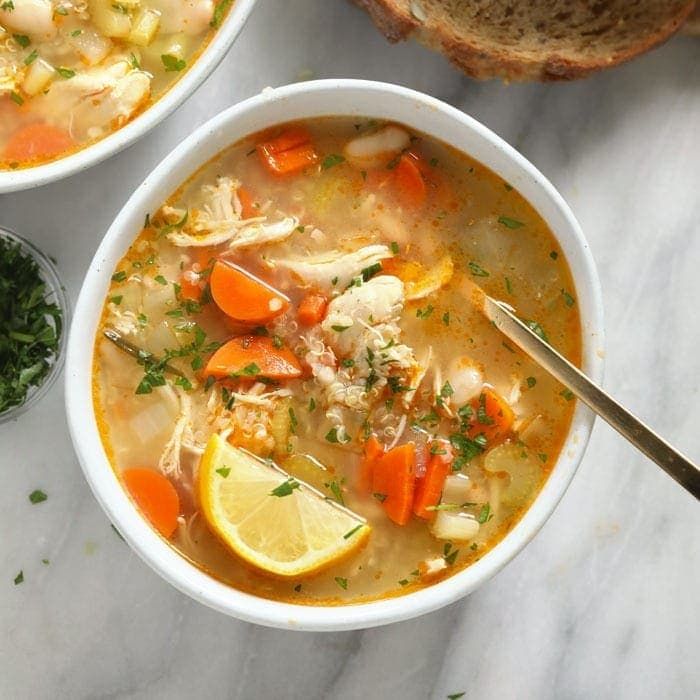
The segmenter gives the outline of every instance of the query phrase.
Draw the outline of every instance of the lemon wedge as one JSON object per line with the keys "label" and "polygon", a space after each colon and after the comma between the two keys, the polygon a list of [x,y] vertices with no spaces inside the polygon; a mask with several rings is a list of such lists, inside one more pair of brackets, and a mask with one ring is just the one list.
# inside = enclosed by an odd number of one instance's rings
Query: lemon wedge
{"label": "lemon wedge", "polygon": [[361,548],[368,539],[371,529],[364,519],[332,501],[327,500],[311,487],[228,443],[215,433],[210,439],[200,462],[198,488],[203,513],[211,530],[237,555],[255,567],[276,576],[295,577],[309,575],[338,562]]}

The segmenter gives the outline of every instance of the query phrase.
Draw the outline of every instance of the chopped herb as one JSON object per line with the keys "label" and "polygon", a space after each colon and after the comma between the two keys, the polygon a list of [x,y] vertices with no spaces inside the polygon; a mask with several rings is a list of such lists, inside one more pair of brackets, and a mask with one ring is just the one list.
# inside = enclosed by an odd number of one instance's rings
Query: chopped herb
{"label": "chopped herb", "polygon": [[140,312],[137,316],[138,323],[142,326],[146,326],[148,322],[148,318],[145,314],[141,313]]}
{"label": "chopped herb", "polygon": [[443,448],[441,446],[439,442],[432,442],[430,449],[430,454],[437,455],[444,455],[448,452]]}
{"label": "chopped herb", "polygon": [[329,430],[325,436],[326,441],[333,443],[341,444],[349,442],[350,438],[346,435],[344,433],[339,436],[337,427],[334,427]]}
{"label": "chopped herb", "polygon": [[448,311],[444,313],[442,317],[442,321],[445,326],[449,326],[450,324],[450,312]]}
{"label": "chopped herb", "polygon": [[431,506],[427,506],[425,509],[429,511],[452,511],[460,509],[460,505],[452,503],[442,503],[437,505]]}
{"label": "chopped herb", "polygon": [[534,321],[526,321],[526,326],[535,333],[539,337],[546,342],[549,343],[548,337],[542,326],[538,322]]}
{"label": "chopped herb", "polygon": [[182,376],[179,376],[175,378],[174,384],[181,387],[187,391],[192,390],[193,386],[190,380],[186,377]]}
{"label": "chopped herb", "polygon": [[434,157],[430,159],[429,164],[433,167],[434,167],[438,165],[438,159],[435,157]]}
{"label": "chopped herb", "polygon": [[19,106],[21,106],[24,102],[24,100],[22,96],[18,93],[14,91],[10,91],[10,99],[14,102]]}
{"label": "chopped herb", "polygon": [[500,216],[497,222],[508,228],[513,229],[517,229],[524,226],[524,223],[512,218],[504,216]]}
{"label": "chopped herb", "polygon": [[352,359],[348,358],[347,359],[343,359],[341,363],[343,367],[349,368],[354,366],[356,362]]}
{"label": "chopped herb", "polygon": [[382,270],[382,265],[379,261],[365,268],[361,272],[362,280],[365,282],[369,281],[371,278]]}
{"label": "chopped herb", "polygon": [[40,385],[50,371],[56,354],[62,332],[62,317],[60,308],[46,298],[49,294],[37,262],[18,244],[0,236],[0,413],[24,403],[31,388]]}
{"label": "chopped herb", "polygon": [[478,548],[478,544],[475,542],[474,542],[470,545],[470,549],[474,551],[476,551]]}
{"label": "chopped herb", "polygon": [[245,376],[255,376],[259,375],[261,371],[258,365],[254,362],[245,366],[240,372],[236,373],[236,376],[244,375]]}
{"label": "chopped herb", "polygon": [[119,272],[113,274],[111,278],[112,281],[117,282],[122,282],[126,280],[127,276],[126,272],[124,271],[117,271]]}
{"label": "chopped herb", "polygon": [[482,277],[487,277],[491,274],[483,268],[477,263],[474,261],[469,261],[468,266],[470,271],[473,276]]}
{"label": "chopped herb", "polygon": [[7,11],[11,11],[15,9],[14,3],[10,0],[6,0],[1,4],[0,5],[0,9]]}
{"label": "chopped herb", "polygon": [[324,158],[320,167],[324,170],[328,169],[344,162],[345,162],[345,157],[339,154],[329,154]]}
{"label": "chopped herb", "polygon": [[332,286],[336,286],[338,282],[339,278],[336,276],[331,280]]}
{"label": "chopped herb", "polygon": [[387,379],[387,383],[392,393],[398,393],[411,391],[411,387],[406,385],[401,384],[400,377],[396,376],[389,376]]}
{"label": "chopped herb", "polygon": [[505,285],[506,290],[508,294],[513,294],[513,290],[511,282],[511,281],[507,275],[504,279]]}
{"label": "chopped herb", "polygon": [[76,72],[71,69],[60,66],[56,68],[57,73],[64,79],[69,79],[75,76]]}
{"label": "chopped herb", "polygon": [[37,504],[47,500],[47,494],[41,490],[37,489],[29,495],[29,501],[33,504]]}
{"label": "chopped herb", "polygon": [[74,37],[80,36],[82,34],[82,30],[80,29],[76,29],[71,32],[71,36]]}
{"label": "chopped herb", "polygon": [[538,458],[545,464],[548,458],[548,457],[546,453],[538,453]]}
{"label": "chopped herb", "polygon": [[386,169],[391,170],[395,169],[397,167],[400,160],[402,154],[399,154],[393,158],[387,163],[386,168]]}
{"label": "chopped herb", "polygon": [[502,344],[503,347],[507,350],[512,353],[514,353],[516,352],[507,342],[503,341]]}
{"label": "chopped herb", "polygon": [[164,54],[160,57],[166,72],[177,72],[181,71],[186,67],[186,63],[184,59],[179,59],[175,56],[168,54]]}
{"label": "chopped herb", "polygon": [[308,409],[309,413],[314,411],[316,407],[316,403],[313,397],[309,399]]}
{"label": "chopped herb", "polygon": [[22,570],[20,570],[18,574],[15,576],[14,581],[14,585],[18,585],[24,582],[24,575]]}
{"label": "chopped herb", "polygon": [[455,693],[447,695],[447,700],[458,700],[464,696],[466,692],[458,692],[460,693]]}
{"label": "chopped herb", "polygon": [[404,586],[408,585],[409,583],[408,579],[402,579],[398,581],[398,583],[399,585]]}
{"label": "chopped herb", "polygon": [[556,251],[552,251],[549,253],[549,257],[553,260],[557,260],[558,256],[558,252]]}
{"label": "chopped herb", "polygon": [[294,591],[298,593],[299,592],[300,592],[302,588],[302,584],[298,584],[294,586]]}
{"label": "chopped herb", "polygon": [[459,553],[459,549],[455,549],[450,552],[450,553],[443,557],[446,564],[450,565],[454,564]]}
{"label": "chopped herb", "polygon": [[158,275],[154,278],[157,283],[158,283],[162,285],[167,285],[168,283],[166,279],[165,279],[163,275]]}
{"label": "chopped herb", "polygon": [[30,65],[32,63],[38,58],[38,54],[37,50],[33,50],[24,60],[24,64],[26,65]]}
{"label": "chopped herb", "polygon": [[41,560],[42,564],[47,565],[50,563],[48,559],[44,558],[42,559]]}
{"label": "chopped herb", "polygon": [[485,445],[478,439],[472,439],[460,433],[454,433],[449,436],[450,444],[456,449],[458,455],[453,465],[453,470],[459,470],[463,464],[465,464],[483,452]]}
{"label": "chopped herb", "polygon": [[272,343],[274,347],[278,349],[282,347],[283,346],[283,342],[282,338],[278,335],[276,335],[276,334],[272,336]]}
{"label": "chopped herb", "polygon": [[430,304],[423,309],[420,308],[416,310],[416,318],[426,319],[430,317],[434,309],[434,307]]}
{"label": "chopped herb", "polygon": [[348,582],[347,578],[339,577],[335,577],[335,579],[334,579],[338,586],[340,586],[342,589],[347,590],[348,586]]}
{"label": "chopped herb", "polygon": [[348,539],[359,530],[363,527],[363,526],[362,522],[352,529],[344,534],[343,537],[344,539]]}
{"label": "chopped herb", "polygon": [[564,299],[565,303],[567,307],[573,307],[575,303],[575,301],[572,295],[567,292],[567,291],[563,289],[562,288],[561,293]]}
{"label": "chopped herb", "polygon": [[506,190],[507,191],[511,191],[513,190],[513,186],[508,183],[504,183],[504,187]]}
{"label": "chopped herb", "polygon": [[331,492],[336,500],[342,505],[344,505],[344,500],[341,487],[341,484],[334,480],[325,484],[325,485]]}
{"label": "chopped herb", "polygon": [[398,255],[400,251],[399,245],[396,241],[392,241],[390,245],[391,250],[394,255]]}
{"label": "chopped herb", "polygon": [[301,233],[304,233],[305,229],[306,228],[302,225],[298,225],[296,230]]}
{"label": "chopped herb", "polygon": [[384,494],[376,492],[372,494],[375,499],[382,503],[386,500],[388,494]]}
{"label": "chopped herb", "polygon": [[290,421],[290,430],[292,434],[296,434],[296,430],[298,425],[298,421],[296,417],[295,413],[292,407],[289,407],[288,412],[289,417]]}
{"label": "chopped herb", "polygon": [[461,407],[457,410],[458,415],[462,421],[469,421],[473,415],[473,410],[471,404],[466,404]]}
{"label": "chopped herb", "polygon": [[285,497],[291,495],[295,489],[299,489],[300,485],[301,484],[292,477],[290,477],[275,488],[271,491],[269,495],[279,497]]}
{"label": "chopped herb", "polygon": [[221,24],[223,20],[227,10],[232,1],[233,0],[220,0],[216,5],[210,21],[210,26],[214,28],[218,28]]}
{"label": "chopped herb", "polygon": [[574,395],[569,389],[565,389],[560,392],[560,394],[565,400],[569,401],[573,399],[574,399]]}
{"label": "chopped herb", "polygon": [[216,469],[217,473],[224,478],[227,478],[230,473],[231,469],[230,467],[223,467]]}
{"label": "chopped herb", "polygon": [[350,328],[351,326],[336,325],[332,325],[331,328],[335,331],[340,333]]}
{"label": "chopped herb", "polygon": [[[139,70],[141,69],[141,65],[139,60],[135,54],[132,51],[130,54],[129,62],[132,68]],[[144,227],[148,228],[150,225],[149,215],[147,213],[146,217],[146,221]]]}
{"label": "chopped herb", "polygon": [[28,47],[31,42],[28,36],[19,34],[12,34],[13,38],[17,44],[24,48]]}
{"label": "chopped herb", "polygon": [[436,425],[440,422],[440,418],[437,413],[432,409],[430,412],[417,419],[419,423],[424,423],[430,425]]}
{"label": "chopped herb", "polygon": [[440,395],[443,399],[451,396],[454,394],[454,390],[448,380],[443,385],[440,391]]}
{"label": "chopped herb", "polygon": [[527,387],[531,388],[535,386],[537,382],[536,378],[532,376],[528,376],[526,379]]}
{"label": "chopped herb", "polygon": [[491,512],[491,507],[489,501],[488,503],[483,504],[477,517],[478,524],[484,524],[494,516]]}
{"label": "chopped herb", "polygon": [[494,422],[493,418],[488,415],[486,411],[486,395],[482,392],[479,397],[478,403],[477,414],[477,420],[479,424],[486,425],[492,425]]}
{"label": "chopped herb", "polygon": [[114,304],[116,305],[120,305],[122,300],[123,300],[123,295],[114,295],[109,298],[109,302]]}
{"label": "chopped herb", "polygon": [[203,359],[201,355],[197,354],[193,358],[190,363],[192,370],[196,371],[202,368],[204,363]]}

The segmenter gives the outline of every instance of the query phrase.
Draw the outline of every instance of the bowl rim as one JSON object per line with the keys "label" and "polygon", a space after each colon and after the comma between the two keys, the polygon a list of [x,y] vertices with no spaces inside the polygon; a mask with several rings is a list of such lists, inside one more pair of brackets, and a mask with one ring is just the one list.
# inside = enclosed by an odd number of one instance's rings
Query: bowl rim
{"label": "bowl rim", "polygon": [[35,188],[81,172],[111,157],[134,143],[172,113],[188,98],[192,95],[223,59],[245,24],[257,0],[235,0],[223,24],[219,27],[209,43],[186,73],[149,107],[124,126],[96,142],[57,160],[31,167],[14,170],[0,170],[0,194]]}
{"label": "bowl rim", "polygon": [[[570,266],[582,320],[583,368],[594,381],[601,382],[603,370],[603,321],[601,288],[592,255],[576,218],[555,188],[530,162],[489,129],[461,111],[434,98],[398,85],[351,79],[328,79],[273,88],[231,107],[201,126],[172,151],[133,193],[101,242],[85,279],[75,309],[68,349],[66,373],[66,409],[70,433],[87,481],[105,512],[137,554],[166,580],[181,591],[208,606],[242,620],[285,629],[332,631],[373,627],[415,617],[452,603],[468,594],[500,570],[534,537],[560,501],[582,458],[592,430],[594,415],[578,401],[568,435],[550,476],[533,504],[506,537],[475,563],[443,581],[404,595],[344,606],[301,605],[264,599],[232,588],[205,574],[164,542],[140,516],[125,493],[108,462],[97,431],[92,404],[91,381],[94,334],[111,272],[139,230],[143,215],[192,174],[198,165],[207,162],[206,143],[215,153],[225,146],[212,144],[225,138],[227,144],[267,126],[298,118],[352,113],[337,107],[340,102],[370,101],[378,106],[372,115],[366,109],[356,113],[402,122],[428,134],[434,133],[424,121],[432,115],[484,149],[491,161],[469,154],[499,174],[498,160],[518,174],[507,180],[522,192],[553,230]],[[234,136],[227,135],[246,121],[259,125]],[[466,152],[460,143],[435,134],[438,138]],[[276,112],[293,115],[285,119],[273,118]],[[390,116],[403,108],[403,118]],[[550,209],[546,216],[540,206]]]}

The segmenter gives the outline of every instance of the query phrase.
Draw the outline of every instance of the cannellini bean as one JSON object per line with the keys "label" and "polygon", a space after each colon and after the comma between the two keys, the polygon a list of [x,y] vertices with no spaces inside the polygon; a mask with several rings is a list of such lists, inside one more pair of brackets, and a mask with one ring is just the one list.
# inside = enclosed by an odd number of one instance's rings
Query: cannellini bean
{"label": "cannellini bean", "polygon": [[479,524],[473,516],[461,512],[443,511],[439,511],[432,526],[432,532],[436,538],[454,541],[466,541],[474,538],[479,533]]}
{"label": "cannellini bean", "polygon": [[393,125],[389,125],[373,133],[357,137],[346,144],[344,154],[347,160],[359,167],[373,168],[382,166],[410,143],[410,136],[406,131]]}
{"label": "cannellini bean", "polygon": [[452,362],[448,371],[447,379],[452,387],[454,392],[451,398],[454,405],[462,405],[466,403],[477,396],[481,390],[483,385],[483,376],[479,366],[476,362],[467,356],[462,356],[457,358]]}
{"label": "cannellini bean", "polygon": [[54,36],[57,29],[53,19],[53,8],[50,0],[14,0],[13,5],[14,9],[0,10],[0,24],[12,31],[37,37],[50,38]]}

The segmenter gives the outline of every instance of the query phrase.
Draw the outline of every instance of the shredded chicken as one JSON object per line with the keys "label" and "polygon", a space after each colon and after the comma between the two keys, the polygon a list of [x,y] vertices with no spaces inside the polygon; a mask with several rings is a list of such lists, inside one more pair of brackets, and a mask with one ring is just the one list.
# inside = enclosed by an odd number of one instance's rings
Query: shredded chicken
{"label": "shredded chicken", "polygon": [[290,270],[308,284],[318,288],[330,291],[335,290],[343,290],[366,269],[386,258],[392,257],[392,253],[387,246],[380,244],[367,246],[350,253],[343,253],[339,251],[331,251],[312,258],[308,257],[301,259],[279,259],[272,261],[274,265]]}
{"label": "shredded chicken", "polygon": [[181,463],[183,448],[197,450],[201,448],[195,443],[192,426],[192,400],[184,390],[176,389],[180,404],[180,412],[171,436],[161,454],[158,465],[159,469],[164,475],[175,478],[181,477],[182,473]]}

